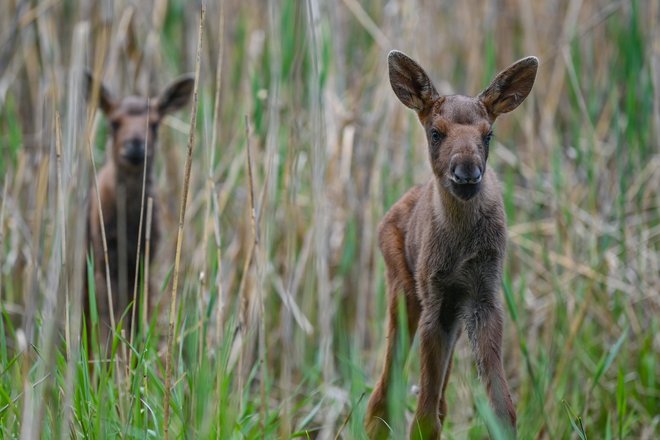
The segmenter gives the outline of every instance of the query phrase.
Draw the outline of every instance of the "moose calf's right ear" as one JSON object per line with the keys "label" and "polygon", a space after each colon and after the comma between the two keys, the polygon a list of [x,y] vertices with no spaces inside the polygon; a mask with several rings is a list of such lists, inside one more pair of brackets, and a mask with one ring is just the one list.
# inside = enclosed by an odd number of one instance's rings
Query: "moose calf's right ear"
{"label": "moose calf's right ear", "polygon": [[[98,104],[99,108],[107,115],[113,110],[116,105],[116,101],[113,95],[103,83],[102,81],[99,81]],[[87,101],[90,102],[93,97],[94,77],[90,71],[86,69],[84,72],[85,92]]]}
{"label": "moose calf's right ear", "polygon": [[392,89],[403,104],[419,113],[428,108],[439,96],[430,79],[422,67],[409,57],[400,51],[393,50],[388,54],[389,76]]}

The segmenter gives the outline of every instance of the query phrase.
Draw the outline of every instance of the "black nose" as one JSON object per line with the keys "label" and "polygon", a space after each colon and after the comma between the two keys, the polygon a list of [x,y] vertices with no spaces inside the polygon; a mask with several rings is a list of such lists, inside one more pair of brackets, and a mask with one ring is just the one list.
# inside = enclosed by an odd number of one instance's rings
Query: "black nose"
{"label": "black nose", "polygon": [[475,184],[480,182],[482,178],[482,171],[480,167],[475,164],[468,164],[458,163],[452,170],[452,179],[455,183],[462,184]]}
{"label": "black nose", "polygon": [[139,164],[143,162],[145,157],[145,144],[143,140],[139,139],[131,139],[124,142],[122,155],[130,162],[133,164]]}

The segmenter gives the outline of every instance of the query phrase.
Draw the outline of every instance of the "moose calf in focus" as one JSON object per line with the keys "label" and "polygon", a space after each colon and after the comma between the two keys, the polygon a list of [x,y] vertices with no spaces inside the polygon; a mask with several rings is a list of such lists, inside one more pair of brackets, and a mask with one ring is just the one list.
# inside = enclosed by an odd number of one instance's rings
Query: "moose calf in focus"
{"label": "moose calf in focus", "polygon": [[492,408],[503,426],[515,435],[516,415],[502,366],[502,344],[503,312],[499,294],[506,243],[506,223],[500,187],[496,177],[486,165],[494,120],[500,115],[514,110],[528,95],[536,77],[538,58],[526,57],[498,74],[490,85],[478,97],[456,96],[440,96],[426,73],[417,63],[401,52],[393,51],[388,56],[390,83],[395,93],[404,105],[416,111],[426,134],[433,177],[425,184],[411,188],[386,214],[379,227],[379,245],[386,264],[388,287],[388,320],[387,349],[384,368],[368,404],[365,425],[369,438],[387,438],[389,432],[387,396],[394,354],[399,351],[398,304],[401,299],[406,308],[409,345],[419,326],[420,346],[420,390],[417,409],[410,429],[411,439],[439,439],[447,408],[445,396],[455,344],[464,323],[475,357],[479,375],[485,385]]}
{"label": "moose calf in focus", "polygon": [[[96,101],[110,123],[111,131],[111,149],[108,160],[98,174],[98,188],[100,195],[100,210],[94,188],[90,189],[88,220],[88,246],[93,252],[95,291],[95,301],[98,312],[100,328],[100,342],[103,347],[110,342],[113,332],[106,283],[106,275],[100,216],[102,212],[107,245],[113,315],[117,323],[132,302],[139,311],[139,302],[134,296],[134,280],[145,251],[146,201],[149,196],[155,199],[151,226],[150,255],[154,254],[158,244],[160,234],[152,172],[157,143],[158,128],[164,116],[181,108],[189,102],[193,91],[194,79],[190,74],[175,80],[155,98],[129,96],[122,99],[115,97],[103,83],[99,84],[98,97]],[[139,228],[141,214],[143,181],[145,196],[140,251],[142,255],[137,257]],[[86,73],[86,89],[88,101],[92,99],[94,82],[91,74]],[[89,339],[91,326],[89,294],[85,298],[85,314]],[[130,334],[131,328],[131,314],[127,313],[122,327]]]}

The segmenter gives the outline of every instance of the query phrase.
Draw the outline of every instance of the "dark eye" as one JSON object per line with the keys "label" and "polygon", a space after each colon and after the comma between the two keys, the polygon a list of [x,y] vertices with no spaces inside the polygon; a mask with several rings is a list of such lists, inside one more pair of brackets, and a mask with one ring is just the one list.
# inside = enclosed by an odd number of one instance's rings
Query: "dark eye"
{"label": "dark eye", "polygon": [[112,132],[117,132],[119,129],[120,125],[119,121],[111,121],[111,128]]}
{"label": "dark eye", "polygon": [[156,133],[158,129],[158,123],[153,122],[149,124],[150,130],[154,133]]}
{"label": "dark eye", "polygon": [[436,129],[432,129],[431,132],[431,139],[433,143],[437,144],[441,142],[444,139],[445,135],[440,132]]}
{"label": "dark eye", "polygon": [[484,137],[483,139],[485,146],[489,146],[491,140],[493,135],[493,132],[491,131],[489,131]]}

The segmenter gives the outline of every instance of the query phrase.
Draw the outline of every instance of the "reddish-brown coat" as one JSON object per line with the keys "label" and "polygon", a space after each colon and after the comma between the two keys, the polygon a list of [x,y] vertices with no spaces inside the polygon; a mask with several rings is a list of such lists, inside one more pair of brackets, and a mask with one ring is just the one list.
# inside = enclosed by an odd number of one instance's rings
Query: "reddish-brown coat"
{"label": "reddish-brown coat", "polygon": [[419,328],[420,342],[420,391],[418,405],[409,433],[412,439],[439,439],[447,407],[444,395],[448,381],[454,347],[463,323],[473,348],[480,376],[484,382],[494,411],[504,425],[515,434],[516,415],[503,371],[501,352],[503,313],[498,293],[506,244],[506,222],[500,187],[495,175],[486,165],[492,125],[496,117],[517,107],[531,91],[539,61],[533,57],[522,59],[499,74],[488,88],[477,97],[439,95],[424,70],[402,52],[392,51],[389,56],[390,81],[396,94],[405,105],[415,110],[427,134],[430,161],[434,175],[426,184],[412,188],[386,214],[379,227],[379,245],[386,264],[389,301],[387,348],[384,368],[368,404],[365,424],[369,438],[388,438],[387,396],[394,354],[398,348],[398,303],[402,294],[406,306],[408,334],[411,340]]}
{"label": "reddish-brown coat", "polygon": [[[97,181],[100,197],[101,211],[93,186],[90,190],[89,200],[87,249],[91,250],[94,267],[95,295],[100,327],[100,342],[104,347],[112,334],[107,288],[100,215],[102,211],[107,245],[114,318],[118,323],[133,300],[134,282],[136,272],[145,252],[145,225],[142,230],[140,251],[141,255],[137,260],[138,234],[142,203],[142,190],[144,181],[145,200],[143,213],[143,225],[146,223],[146,199],[151,196],[154,200],[151,229],[150,252],[152,256],[158,246],[160,234],[160,222],[152,174],[154,157],[157,150],[157,136],[160,123],[163,117],[187,104],[191,96],[193,88],[193,77],[188,75],[175,80],[157,97],[150,99],[144,97],[130,96],[120,99],[115,97],[106,86],[100,83],[97,103],[111,124],[111,148],[109,159],[99,172]],[[86,73],[86,91],[89,100],[93,95],[93,77]],[[89,334],[91,321],[88,295],[85,295],[85,315]],[[131,329],[131,312],[124,315],[122,328],[129,334]],[[125,213],[125,219],[120,218],[121,211]],[[120,245],[125,242],[123,253]],[[124,208],[120,208],[122,199]]]}

